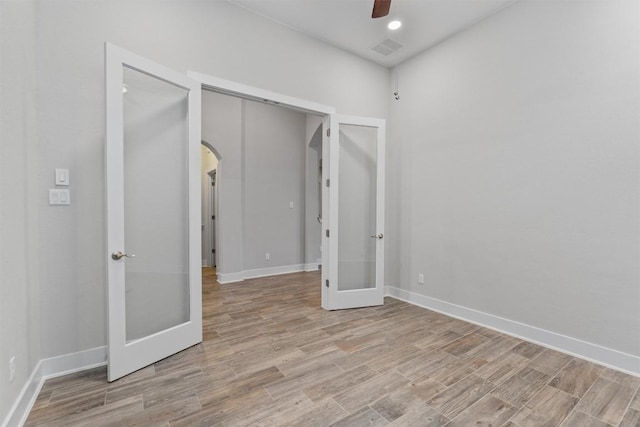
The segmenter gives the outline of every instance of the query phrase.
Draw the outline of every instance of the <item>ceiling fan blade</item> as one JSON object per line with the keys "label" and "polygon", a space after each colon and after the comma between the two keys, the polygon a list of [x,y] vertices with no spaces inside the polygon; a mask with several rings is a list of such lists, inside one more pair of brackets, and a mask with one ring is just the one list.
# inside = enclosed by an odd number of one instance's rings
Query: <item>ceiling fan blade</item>
{"label": "ceiling fan blade", "polygon": [[388,15],[390,10],[391,0],[374,0],[373,12],[372,13],[372,18],[376,18],[383,17]]}

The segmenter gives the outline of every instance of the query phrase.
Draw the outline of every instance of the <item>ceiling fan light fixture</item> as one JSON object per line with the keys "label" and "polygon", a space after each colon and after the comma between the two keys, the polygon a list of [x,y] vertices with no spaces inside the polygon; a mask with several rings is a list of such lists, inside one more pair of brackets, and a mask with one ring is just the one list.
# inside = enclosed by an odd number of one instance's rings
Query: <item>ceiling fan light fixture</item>
{"label": "ceiling fan light fixture", "polygon": [[389,22],[387,26],[389,30],[395,30],[399,29],[402,25],[402,22],[398,20],[394,20],[390,22]]}

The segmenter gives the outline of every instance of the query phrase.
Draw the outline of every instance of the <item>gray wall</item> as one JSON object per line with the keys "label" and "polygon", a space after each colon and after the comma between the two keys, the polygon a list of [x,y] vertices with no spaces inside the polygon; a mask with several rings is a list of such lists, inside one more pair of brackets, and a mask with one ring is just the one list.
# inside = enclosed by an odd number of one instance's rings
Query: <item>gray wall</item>
{"label": "gray wall", "polygon": [[243,270],[243,217],[241,213],[243,208],[242,163],[242,101],[238,98],[228,96],[208,91],[202,91],[202,139],[215,149],[220,156],[217,170],[218,190],[218,251],[217,272],[223,274],[237,273]]}
{"label": "gray wall", "polygon": [[[203,92],[203,138],[222,156],[218,173],[219,220],[218,227],[220,245],[217,251],[222,257],[218,265],[218,271],[225,278],[250,270],[297,265],[304,263],[304,219],[305,149],[306,115],[289,109],[240,99],[207,91]],[[264,259],[267,251],[270,255],[270,260]],[[295,207],[289,208],[291,201]]]}
{"label": "gray wall", "polygon": [[[391,210],[389,234],[397,236],[388,249],[388,284],[421,294],[562,334],[636,356],[640,355],[639,198],[639,44],[638,1],[602,1],[520,1],[496,15],[398,67],[400,102],[392,101],[388,194],[399,208]],[[417,273],[425,274],[425,285],[417,285]]]}
{"label": "gray wall", "polygon": [[[304,206],[306,114],[289,109],[250,101],[243,101],[244,151],[243,175],[244,179],[244,270],[250,270],[282,266],[299,265],[304,263]],[[270,253],[270,260],[265,260],[265,253]],[[289,208],[292,201],[294,208]]]}
{"label": "gray wall", "polygon": [[[33,1],[7,2],[1,1],[0,6],[0,275],[0,424],[8,412],[39,359],[40,349],[39,337],[38,282],[38,218],[37,199],[48,197],[47,189],[54,186],[54,169],[42,171],[42,183],[38,182],[40,172],[34,159],[37,153],[35,92],[35,5]],[[9,359],[15,355],[16,376],[13,384],[9,382]],[[51,209],[51,218],[58,218],[66,213],[63,209]]]}

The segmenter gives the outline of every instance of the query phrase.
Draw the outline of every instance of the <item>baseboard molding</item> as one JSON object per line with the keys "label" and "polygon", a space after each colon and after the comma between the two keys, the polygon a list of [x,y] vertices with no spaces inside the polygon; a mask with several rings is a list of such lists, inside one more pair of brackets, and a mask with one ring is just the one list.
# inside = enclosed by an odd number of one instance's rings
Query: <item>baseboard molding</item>
{"label": "baseboard molding", "polygon": [[315,262],[317,263],[309,263],[304,265],[304,271],[307,272],[318,271],[319,269],[319,263]]}
{"label": "baseboard molding", "polygon": [[615,350],[526,324],[479,311],[391,286],[385,286],[385,295],[437,312],[491,329],[587,360],[636,376],[640,376],[640,357],[628,354]]}
{"label": "baseboard molding", "polygon": [[[305,271],[306,265],[304,264],[294,264],[296,265],[281,266],[248,270],[234,273],[217,273],[217,281],[221,284],[240,282],[246,279],[250,279],[269,276]],[[311,265],[315,265],[317,270],[317,264],[308,264]]]}
{"label": "baseboard molding", "polygon": [[226,284],[231,283],[240,282],[244,280],[244,276],[243,272],[229,273],[222,273],[218,272],[217,275],[217,281],[221,284]]}
{"label": "baseboard molding", "polygon": [[304,264],[296,264],[294,265],[282,266],[249,270],[244,271],[244,278],[247,279],[263,277],[268,276],[285,274],[297,272],[304,271]]}
{"label": "baseboard molding", "polygon": [[100,347],[78,352],[40,360],[35,367],[18,397],[1,426],[4,427],[20,427],[24,424],[35,401],[45,381],[49,379],[96,367],[106,365],[107,361],[107,346]]}

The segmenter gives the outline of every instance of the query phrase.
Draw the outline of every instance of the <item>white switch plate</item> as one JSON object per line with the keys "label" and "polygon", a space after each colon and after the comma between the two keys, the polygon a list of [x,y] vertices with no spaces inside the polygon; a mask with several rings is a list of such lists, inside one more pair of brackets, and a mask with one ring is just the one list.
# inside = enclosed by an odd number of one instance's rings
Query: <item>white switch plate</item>
{"label": "white switch plate", "polygon": [[265,260],[270,260],[270,253],[265,253]]}
{"label": "white switch plate", "polygon": [[418,284],[424,284],[424,274],[420,273],[418,275]]}
{"label": "white switch plate", "polygon": [[292,209],[294,208],[294,203],[292,200],[289,205],[289,208]]}
{"label": "white switch plate", "polygon": [[64,186],[69,186],[69,170],[67,169],[55,169],[55,185]]}
{"label": "white switch plate", "polygon": [[67,189],[49,189],[49,205],[70,205],[70,191]]}

